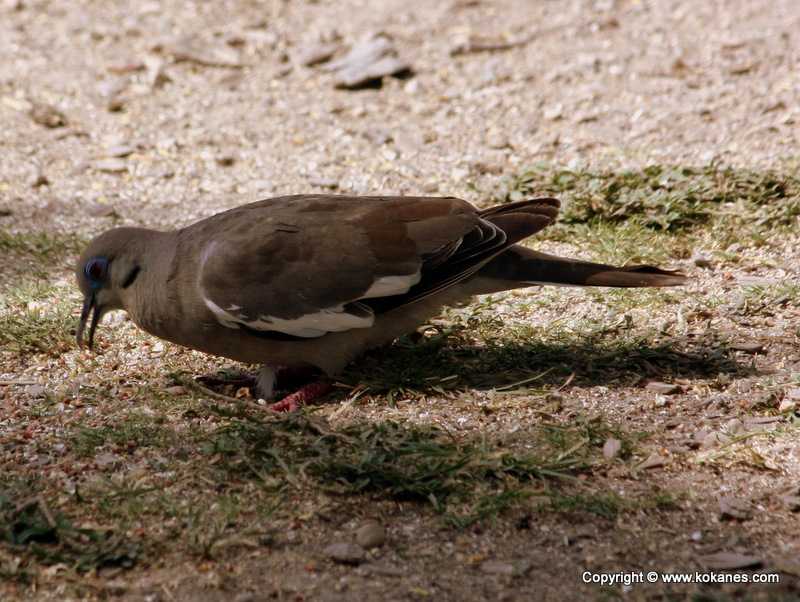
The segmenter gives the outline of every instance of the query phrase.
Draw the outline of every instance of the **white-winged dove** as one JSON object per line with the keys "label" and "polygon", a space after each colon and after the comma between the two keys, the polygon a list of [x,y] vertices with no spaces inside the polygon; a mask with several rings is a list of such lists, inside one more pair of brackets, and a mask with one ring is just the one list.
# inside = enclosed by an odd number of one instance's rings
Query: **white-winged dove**
{"label": "white-winged dove", "polygon": [[[542,284],[589,286],[650,287],[681,285],[687,280],[682,274],[649,266],[617,267],[548,255],[516,244],[554,222],[560,202],[549,198],[522,201],[481,210],[458,198],[390,197],[354,197],[330,195],[299,195],[262,200],[214,215],[180,230],[163,232],[125,226],[106,231],[91,242],[78,261],[76,277],[85,298],[77,334],[79,344],[90,313],[89,347],[102,314],[113,309],[125,309],[137,325],[153,335],[184,346],[242,362],[261,364],[256,391],[264,400],[272,397],[278,368],[316,368],[332,376],[362,352],[410,332],[446,306],[473,296]],[[331,387],[320,380],[271,407],[290,410]]]}

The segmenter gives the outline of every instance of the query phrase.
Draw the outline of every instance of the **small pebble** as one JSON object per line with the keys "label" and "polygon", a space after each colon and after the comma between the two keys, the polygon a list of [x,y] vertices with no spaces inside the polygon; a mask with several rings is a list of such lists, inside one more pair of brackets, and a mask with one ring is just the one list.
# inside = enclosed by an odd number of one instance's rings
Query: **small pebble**
{"label": "small pebble", "polygon": [[510,563],[496,562],[484,562],[480,567],[482,572],[490,574],[510,575],[514,573],[514,565]]}
{"label": "small pebble", "polygon": [[395,146],[404,154],[411,154],[417,151],[424,146],[425,142],[423,138],[415,133],[407,130],[398,130],[394,136]]}
{"label": "small pebble", "polygon": [[86,213],[91,216],[96,217],[116,217],[117,215],[114,206],[107,203],[96,202],[86,207]]}
{"label": "small pebble", "polygon": [[325,69],[336,72],[336,87],[352,89],[362,87],[373,82],[379,82],[386,76],[398,75],[411,70],[410,64],[398,58],[392,41],[384,35],[380,35],[354,46],[346,56],[325,65]]}
{"label": "small pebble", "polygon": [[531,562],[525,561],[520,561],[515,563],[505,562],[488,562],[482,563],[480,567],[481,571],[488,574],[514,576],[518,576],[526,574],[532,569],[533,565]]}
{"label": "small pebble", "polygon": [[603,448],[603,452],[606,458],[611,459],[615,458],[621,453],[622,447],[621,441],[617,439],[613,438],[608,438],[605,442]]}
{"label": "small pebble", "polygon": [[323,551],[324,554],[337,562],[344,564],[349,564],[353,565],[361,563],[365,557],[364,552],[360,547],[353,543],[349,542],[336,542],[326,547]]}
{"label": "small pebble", "polygon": [[38,124],[50,128],[56,128],[64,126],[69,122],[63,113],[53,106],[45,103],[35,101],[32,102],[29,114],[34,121]]}
{"label": "small pebble", "polygon": [[30,187],[37,188],[49,184],[49,180],[43,172],[39,172],[32,177],[30,181]]}
{"label": "small pebble", "polygon": [[[800,561],[791,557],[781,557],[774,560],[774,568],[780,571],[796,577],[800,577]],[[792,554],[788,552],[784,554]]]}
{"label": "small pebble", "polygon": [[726,423],[726,432],[730,435],[735,435],[743,433],[745,431],[744,424],[741,420],[737,418],[733,418]]}
{"label": "small pebble", "polygon": [[369,522],[359,528],[356,535],[356,539],[359,545],[365,549],[370,549],[382,546],[385,542],[385,530],[378,522]]}
{"label": "small pebble", "polygon": [[171,76],[167,73],[165,60],[152,56],[146,56],[144,62],[146,69],[146,80],[149,86],[153,89],[161,88],[166,83],[173,81]]}
{"label": "small pebble", "polygon": [[383,564],[363,564],[360,568],[366,574],[372,574],[389,576],[394,577],[404,577],[408,575],[407,571],[396,567]]}
{"label": "small pebble", "polygon": [[740,351],[744,353],[751,354],[756,354],[763,351],[764,349],[763,345],[758,343],[740,342],[742,343],[735,343],[731,345],[731,349],[736,351]]}
{"label": "small pebble", "polygon": [[95,170],[110,173],[116,173],[128,171],[128,165],[126,160],[122,158],[107,158],[94,161],[92,165]]}
{"label": "small pebble", "polygon": [[710,431],[702,442],[702,446],[706,448],[717,447],[721,447],[731,443],[732,441],[731,437],[719,431]]}
{"label": "small pebble", "polygon": [[177,36],[171,36],[162,40],[156,47],[173,56],[176,61],[188,61],[201,65],[219,67],[242,67],[243,63],[239,52],[227,44],[221,43],[215,38],[193,34],[188,34]]}
{"label": "small pebble", "polygon": [[468,169],[456,167],[451,170],[451,176],[452,180],[458,183],[463,183],[469,177],[470,173]]}
{"label": "small pebble", "polygon": [[512,148],[511,144],[507,137],[500,135],[496,135],[491,137],[487,141],[487,147],[494,149],[503,149]]}
{"label": "small pebble", "polygon": [[667,463],[667,459],[660,455],[654,454],[649,457],[635,467],[642,470],[651,469],[657,468],[663,466]]}
{"label": "small pebble", "polygon": [[646,385],[646,389],[651,390],[663,395],[668,395],[680,392],[681,389],[679,385],[660,382],[651,382]]}
{"label": "small pebble", "polygon": [[800,495],[783,495],[779,498],[786,509],[792,512],[796,512],[800,511]]}
{"label": "small pebble", "polygon": [[714,262],[709,257],[698,250],[696,250],[692,255],[691,259],[696,266],[701,268],[705,268],[709,269],[714,267]]}
{"label": "small pebble", "polygon": [[379,146],[393,139],[392,133],[387,129],[376,126],[370,126],[364,131],[364,135],[374,146]]}
{"label": "small pebble", "polygon": [[334,189],[339,187],[339,181],[333,178],[319,177],[312,177],[314,176],[308,178],[308,183],[313,186],[316,186],[324,188]]}
{"label": "small pebble", "polygon": [[543,112],[543,115],[546,120],[551,121],[557,120],[562,118],[564,113],[564,109],[563,104],[559,103],[545,108]]}
{"label": "small pebble", "polygon": [[730,552],[719,552],[699,557],[697,559],[709,569],[716,570],[727,570],[740,569],[749,567],[759,565],[763,562],[760,557]]}
{"label": "small pebble", "polygon": [[122,462],[120,458],[112,454],[104,453],[95,457],[93,463],[97,468],[112,471],[118,470],[122,466]]}
{"label": "small pebble", "polygon": [[25,393],[32,397],[38,397],[44,395],[46,391],[45,387],[41,385],[30,385],[25,388]]}
{"label": "small pebble", "polygon": [[107,67],[109,72],[120,74],[129,73],[141,70],[145,68],[144,62],[137,59],[133,59],[131,60],[125,60],[112,62]]}
{"label": "small pebble", "polygon": [[135,152],[135,148],[129,145],[126,145],[118,145],[110,148],[105,152],[105,156],[114,158],[125,157]]}
{"label": "small pebble", "polygon": [[110,97],[106,105],[106,109],[111,113],[120,112],[125,108],[125,100],[123,96],[119,95],[114,96]]}
{"label": "small pebble", "polygon": [[720,518],[725,519],[729,519],[746,520],[752,517],[752,513],[748,504],[736,498],[729,496],[724,496],[718,500],[718,505],[720,512]]}
{"label": "small pebble", "polygon": [[93,165],[87,161],[78,161],[72,169],[70,173],[77,176],[83,173]]}
{"label": "small pebble", "polygon": [[333,45],[325,44],[316,44],[314,45],[302,45],[291,48],[288,53],[291,61],[295,64],[309,67],[330,60],[336,49]]}

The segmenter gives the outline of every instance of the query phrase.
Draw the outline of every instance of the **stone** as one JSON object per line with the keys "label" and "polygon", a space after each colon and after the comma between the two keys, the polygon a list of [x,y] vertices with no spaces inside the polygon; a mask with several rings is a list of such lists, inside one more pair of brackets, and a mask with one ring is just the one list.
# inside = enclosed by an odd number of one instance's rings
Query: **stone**
{"label": "stone", "polygon": [[378,522],[368,522],[360,527],[356,534],[356,539],[359,545],[365,549],[370,549],[380,547],[384,544],[386,539],[384,529]]}
{"label": "stone", "polygon": [[365,559],[365,554],[362,548],[355,544],[350,542],[336,542],[326,547],[322,552],[333,560],[342,564],[358,565]]}

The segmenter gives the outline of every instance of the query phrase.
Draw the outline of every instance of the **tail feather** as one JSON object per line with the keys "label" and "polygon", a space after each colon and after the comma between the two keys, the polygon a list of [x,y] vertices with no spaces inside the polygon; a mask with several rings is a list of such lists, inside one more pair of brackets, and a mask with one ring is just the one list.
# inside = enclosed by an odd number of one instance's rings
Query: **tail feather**
{"label": "tail feather", "polygon": [[645,265],[619,267],[550,255],[519,246],[514,245],[485,265],[470,283],[475,294],[483,294],[537,285],[628,287],[656,287],[677,286],[685,284],[689,279],[682,273]]}
{"label": "tail feather", "polygon": [[540,231],[556,221],[561,203],[556,199],[550,198],[537,198],[496,206],[480,211],[480,217],[490,222],[501,229],[505,234],[509,243],[515,243],[525,239]]}

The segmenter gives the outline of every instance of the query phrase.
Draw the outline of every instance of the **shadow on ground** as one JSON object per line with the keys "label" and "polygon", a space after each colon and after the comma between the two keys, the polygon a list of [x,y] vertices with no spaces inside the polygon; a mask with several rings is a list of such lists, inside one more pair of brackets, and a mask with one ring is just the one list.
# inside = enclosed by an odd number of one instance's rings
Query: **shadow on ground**
{"label": "shadow on ground", "polygon": [[558,344],[511,341],[504,339],[486,339],[481,346],[461,345],[446,335],[429,337],[420,335],[402,338],[395,344],[370,352],[348,368],[339,380],[348,385],[364,389],[371,394],[457,389],[499,390],[511,392],[523,387],[539,389],[563,385],[567,379],[574,384],[594,386],[643,386],[649,381],[661,379],[705,379],[719,376],[740,377],[753,374],[752,363],[738,360],[731,341],[718,333],[709,330],[701,335],[684,335],[656,341],[651,335],[626,336],[619,338],[604,338]]}

